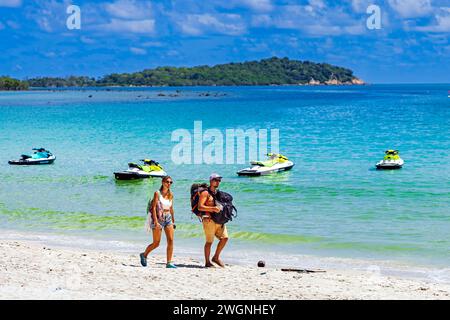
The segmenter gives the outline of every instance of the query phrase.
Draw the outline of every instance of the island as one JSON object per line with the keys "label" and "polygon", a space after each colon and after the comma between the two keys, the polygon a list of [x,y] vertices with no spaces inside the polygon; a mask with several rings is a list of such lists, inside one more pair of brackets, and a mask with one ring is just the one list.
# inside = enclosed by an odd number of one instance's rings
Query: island
{"label": "island", "polygon": [[18,80],[10,77],[4,76],[0,76],[0,90],[7,91],[12,91],[27,90],[28,88],[28,83],[23,81]]}
{"label": "island", "polygon": [[145,86],[246,86],[265,85],[363,85],[363,81],[353,75],[353,70],[325,63],[316,63],[308,61],[291,60],[287,58],[272,57],[268,59],[238,63],[221,64],[213,66],[179,67],[160,67],[133,73],[116,73],[97,78],[82,76],[71,76],[63,78],[45,77],[34,78],[25,80],[30,87],[86,87],[109,86],[134,86],[138,87]]}

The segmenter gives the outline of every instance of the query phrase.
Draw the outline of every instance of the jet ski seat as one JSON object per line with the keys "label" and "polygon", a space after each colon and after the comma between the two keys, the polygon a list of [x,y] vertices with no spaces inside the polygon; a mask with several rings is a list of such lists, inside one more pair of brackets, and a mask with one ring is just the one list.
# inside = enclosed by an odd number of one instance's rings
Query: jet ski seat
{"label": "jet ski seat", "polygon": [[139,165],[135,163],[130,163],[128,164],[129,168],[136,168],[140,170],[143,170],[142,166]]}

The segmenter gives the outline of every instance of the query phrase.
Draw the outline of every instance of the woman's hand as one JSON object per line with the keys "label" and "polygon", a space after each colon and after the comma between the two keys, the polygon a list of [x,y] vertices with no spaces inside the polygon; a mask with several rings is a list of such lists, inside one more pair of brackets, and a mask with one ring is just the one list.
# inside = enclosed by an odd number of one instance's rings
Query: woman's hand
{"label": "woman's hand", "polygon": [[155,223],[155,228],[158,229],[162,229],[162,227],[160,223],[158,222]]}

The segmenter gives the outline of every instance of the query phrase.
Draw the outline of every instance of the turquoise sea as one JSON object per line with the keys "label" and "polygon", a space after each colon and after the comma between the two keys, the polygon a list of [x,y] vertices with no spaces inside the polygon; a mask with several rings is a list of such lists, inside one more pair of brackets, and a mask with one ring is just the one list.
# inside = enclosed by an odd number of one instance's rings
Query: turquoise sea
{"label": "turquoise sea", "polygon": [[[404,263],[450,267],[450,100],[447,95],[450,85],[370,85],[349,87],[231,87],[92,89],[15,92],[0,92],[0,230],[70,236],[86,239],[112,240],[144,247],[150,237],[144,233],[145,208],[149,197],[159,185],[159,181],[115,182],[113,172],[127,168],[126,163],[147,157],[159,160],[175,182],[173,187],[176,198],[176,252],[181,253],[185,247],[198,248],[200,258],[203,241],[201,225],[190,213],[189,189],[192,182],[206,180],[211,172],[218,172],[224,176],[221,189],[234,195],[239,217],[228,225],[232,240],[227,250],[237,252],[246,249],[263,252],[345,258],[392,260]],[[297,164],[292,171],[259,178],[238,177],[235,172],[246,165],[175,165],[171,159],[172,148],[171,133],[178,128],[192,131],[196,120],[203,120],[203,129],[280,129],[280,150]],[[7,161],[29,151],[33,147],[47,147],[58,157],[54,165],[30,167],[8,166]],[[373,170],[387,148],[399,149],[406,164],[402,170],[386,172]]]}

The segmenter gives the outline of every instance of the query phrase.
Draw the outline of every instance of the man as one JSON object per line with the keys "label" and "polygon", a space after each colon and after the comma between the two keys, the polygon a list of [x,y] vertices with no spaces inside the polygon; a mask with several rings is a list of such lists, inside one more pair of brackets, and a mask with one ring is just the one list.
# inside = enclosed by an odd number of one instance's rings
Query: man
{"label": "man", "polygon": [[[215,223],[211,217],[215,214],[219,214],[221,210],[216,204],[213,196],[211,195],[217,193],[222,177],[214,172],[209,178],[210,182],[209,189],[201,192],[199,199],[199,211],[203,212],[202,220],[206,241],[204,248],[205,260],[205,267],[209,268],[214,266],[211,261],[224,268],[224,264],[220,259],[220,255],[228,240],[228,233],[225,225]],[[219,238],[219,242],[212,260],[210,260],[211,247],[215,237]]]}

